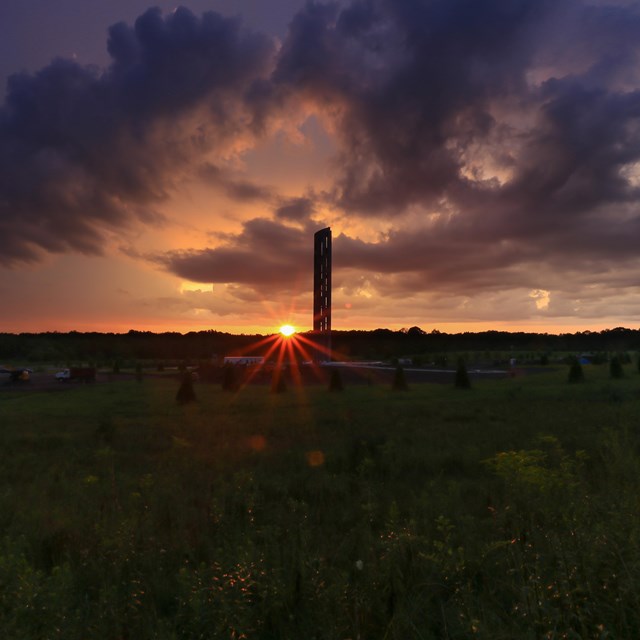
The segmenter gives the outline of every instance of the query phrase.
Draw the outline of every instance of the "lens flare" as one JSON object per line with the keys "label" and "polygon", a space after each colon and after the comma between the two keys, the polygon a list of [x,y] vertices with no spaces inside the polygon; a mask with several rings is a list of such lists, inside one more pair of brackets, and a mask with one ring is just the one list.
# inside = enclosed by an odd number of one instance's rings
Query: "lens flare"
{"label": "lens flare", "polygon": [[292,336],[295,332],[295,327],[292,326],[287,324],[280,327],[279,331],[283,336],[288,337]]}

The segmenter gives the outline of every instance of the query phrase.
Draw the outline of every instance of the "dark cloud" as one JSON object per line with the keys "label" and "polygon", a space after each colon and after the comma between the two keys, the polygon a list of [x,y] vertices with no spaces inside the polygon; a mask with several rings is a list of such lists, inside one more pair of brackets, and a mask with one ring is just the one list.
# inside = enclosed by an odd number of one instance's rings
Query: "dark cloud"
{"label": "dark cloud", "polygon": [[316,103],[335,124],[341,146],[334,204],[355,215],[397,218],[409,209],[462,218],[451,223],[458,232],[472,235],[480,252],[488,241],[547,242],[573,234],[573,244],[592,247],[600,233],[623,240],[638,224],[638,165],[640,158],[640,76],[638,69],[640,10],[636,4],[591,4],[577,0],[559,3],[542,0],[484,0],[359,0],[344,8],[310,2],[293,20],[274,75],[275,83]]}
{"label": "dark cloud", "polygon": [[[225,148],[248,135],[253,112],[249,97],[253,84],[268,72],[275,46],[267,38],[243,30],[238,21],[210,12],[198,18],[182,7],[164,18],[157,9],[150,9],[131,27],[119,23],[110,29],[108,47],[114,63],[104,72],[59,59],[35,74],[18,74],[9,79],[5,104],[0,110],[0,264],[38,260],[42,252],[79,251],[85,253],[100,253],[106,231],[123,229],[137,220],[154,221],[153,206],[170,194],[174,180],[210,150]],[[228,190],[237,198],[259,196],[249,183],[227,183]]]}
{"label": "dark cloud", "polygon": [[[309,289],[312,278],[313,256],[312,244],[313,232],[325,224],[323,220],[315,218],[317,201],[314,195],[292,198],[278,198],[273,214],[275,219],[255,218],[244,222],[240,233],[217,233],[213,234],[221,244],[214,249],[174,251],[146,257],[150,261],[161,266],[170,273],[193,282],[242,285],[245,295],[263,295],[267,292],[302,291]],[[134,258],[144,258],[132,247],[122,247],[121,252]]]}
{"label": "dark cloud", "polygon": [[207,101],[207,109],[221,120],[217,122],[228,126],[236,121],[233,111],[238,107],[238,96],[247,89],[265,67],[272,53],[272,43],[263,36],[242,32],[238,19],[224,17],[214,12],[208,12],[197,18],[186,8],[180,8],[164,18],[158,9],[151,9],[137,19],[133,28],[121,23],[110,28],[108,48],[114,61],[110,73],[111,78],[119,85],[125,109],[134,117],[138,115],[145,121],[154,115],[175,115]]}
{"label": "dark cloud", "polygon": [[[633,264],[640,218],[636,203],[640,181],[640,93],[623,85],[634,71],[629,65],[639,49],[623,19],[638,25],[636,8],[525,0],[506,3],[499,0],[358,0],[345,7],[311,2],[295,16],[278,58],[271,93],[312,104],[334,123],[341,149],[333,203],[350,216],[387,218],[391,230],[373,242],[340,233],[334,240],[335,283],[348,289],[361,280],[384,297],[400,297],[420,291],[459,296],[519,289],[566,288],[565,275],[605,274],[615,265]],[[315,200],[302,198],[276,208],[274,221],[252,220],[238,236],[226,236],[224,246],[209,251],[173,254],[163,259],[166,269],[200,281],[235,282],[254,287],[289,288],[292,275],[309,269],[308,258]],[[621,34],[620,57],[610,55],[617,31]],[[290,225],[301,220],[308,226],[297,230]]]}
{"label": "dark cloud", "polygon": [[[632,221],[622,231],[615,228],[598,234],[593,228],[590,245],[575,241],[573,230],[568,229],[548,243],[503,240],[479,242],[472,229],[437,221],[427,228],[395,230],[369,242],[341,233],[334,237],[333,246],[334,287],[347,291],[360,288],[359,282],[366,282],[368,288],[387,298],[401,298],[423,292],[439,296],[475,296],[513,289],[552,289],[572,292],[573,286],[588,287],[595,280],[609,287],[615,279],[616,288],[636,286],[635,277],[615,275],[617,269],[625,265],[631,270],[637,262],[633,245],[640,227]],[[296,219],[275,220],[257,218],[244,223],[241,233],[221,236],[223,243],[214,249],[177,251],[151,257],[152,261],[179,277],[196,282],[220,284],[235,283],[262,295],[307,290],[312,279],[312,236],[321,224],[310,219],[302,226],[290,226]],[[613,258],[609,247],[613,245],[618,248]]]}
{"label": "dark cloud", "polygon": [[495,118],[490,111],[491,103],[524,87],[526,67],[534,52],[531,33],[549,3],[536,0],[514,2],[457,0],[435,0],[431,2],[404,0],[397,2],[374,0],[354,3],[339,14],[336,6],[311,3],[294,19],[274,76],[277,82],[336,110],[342,142],[342,176],[338,183],[337,203],[351,210],[386,214],[390,209],[398,211],[415,201],[425,204],[438,200],[460,181],[460,149],[487,135],[495,128]]}
{"label": "dark cloud", "polygon": [[294,222],[307,223],[311,221],[312,217],[316,211],[316,205],[315,200],[311,197],[300,197],[298,198],[293,198],[283,201],[281,205],[275,210],[275,216],[280,219]]}
{"label": "dark cloud", "polygon": [[196,282],[209,283],[233,283],[247,285],[256,290],[269,292],[295,289],[301,281],[308,281],[312,262],[310,255],[308,233],[301,229],[281,224],[265,218],[257,218],[244,223],[241,234],[226,236],[226,242],[216,249],[173,251],[150,259],[177,276]]}

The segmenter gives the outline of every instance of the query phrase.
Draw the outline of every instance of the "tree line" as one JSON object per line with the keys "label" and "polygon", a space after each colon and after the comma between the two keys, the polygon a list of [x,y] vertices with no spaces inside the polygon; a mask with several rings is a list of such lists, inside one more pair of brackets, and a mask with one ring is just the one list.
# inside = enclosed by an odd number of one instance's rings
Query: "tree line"
{"label": "tree line", "polygon": [[[185,333],[171,332],[159,333],[132,330],[124,334],[88,332],[0,333],[0,362],[22,360],[26,362],[110,362],[116,360],[164,360],[169,361],[204,360],[231,355],[265,355],[267,347],[261,334],[234,334],[212,330]],[[582,353],[640,351],[640,330],[619,327],[600,331],[586,331],[558,334],[496,331],[448,333],[435,330],[425,331],[418,326],[396,331],[387,329],[339,331],[332,332],[333,350],[336,358],[369,359],[388,359],[406,356],[428,359],[434,355],[452,352],[512,352],[529,352],[539,354],[558,352]],[[306,337],[313,338],[313,334],[307,332]]]}

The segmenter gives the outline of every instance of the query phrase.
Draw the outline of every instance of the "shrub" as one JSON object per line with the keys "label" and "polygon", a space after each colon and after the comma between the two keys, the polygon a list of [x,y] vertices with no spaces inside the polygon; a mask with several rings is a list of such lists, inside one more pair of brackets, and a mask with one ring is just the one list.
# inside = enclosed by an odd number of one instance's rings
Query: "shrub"
{"label": "shrub", "polygon": [[619,379],[624,377],[624,372],[619,356],[612,356],[610,363],[610,377],[615,379]]}
{"label": "shrub", "polygon": [[584,373],[581,365],[577,358],[574,358],[570,365],[568,377],[568,383],[578,383],[584,381]]}
{"label": "shrub", "polygon": [[454,385],[456,388],[463,389],[471,389],[471,384],[464,360],[461,357],[458,361],[457,369],[455,374]]}
{"label": "shrub", "polygon": [[405,376],[403,367],[401,365],[397,365],[394,377],[392,384],[392,390],[397,391],[408,391],[408,385]]}
{"label": "shrub", "polygon": [[329,384],[329,391],[334,392],[343,391],[344,388],[342,378],[339,370],[334,368],[331,372]]}
{"label": "shrub", "polygon": [[190,372],[185,371],[182,376],[182,380],[176,396],[176,400],[178,404],[186,404],[197,400],[193,386],[193,380]]}
{"label": "shrub", "polygon": [[223,391],[228,391],[235,392],[238,388],[238,383],[236,377],[235,367],[230,364],[225,365],[223,372],[222,387]]}

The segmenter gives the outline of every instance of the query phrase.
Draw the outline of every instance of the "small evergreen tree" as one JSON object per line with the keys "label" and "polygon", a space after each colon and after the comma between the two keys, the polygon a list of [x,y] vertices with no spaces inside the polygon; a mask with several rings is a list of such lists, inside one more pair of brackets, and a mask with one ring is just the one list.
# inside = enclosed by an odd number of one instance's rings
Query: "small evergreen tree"
{"label": "small evergreen tree", "polygon": [[236,378],[235,367],[231,364],[227,364],[224,368],[223,372],[222,385],[222,390],[227,391],[235,392],[238,387],[237,379]]}
{"label": "small evergreen tree", "polygon": [[619,356],[613,356],[610,361],[610,377],[614,379],[619,379],[624,377],[624,372]]}
{"label": "small evergreen tree", "polygon": [[459,358],[457,367],[455,375],[454,384],[455,388],[464,389],[471,389],[471,384],[470,380],[465,363],[463,358]]}
{"label": "small evergreen tree", "polygon": [[343,391],[344,388],[342,378],[339,370],[334,367],[331,371],[329,386],[329,391],[336,392]]}
{"label": "small evergreen tree", "polygon": [[568,383],[578,383],[584,381],[584,373],[581,365],[578,359],[574,358],[571,363],[568,376]]}
{"label": "small evergreen tree", "polygon": [[193,382],[191,374],[189,371],[185,371],[182,376],[181,384],[176,395],[176,402],[179,404],[186,404],[197,400],[193,386]]}
{"label": "small evergreen tree", "polygon": [[401,365],[397,365],[394,377],[392,384],[392,390],[397,391],[408,391],[408,385],[405,377],[404,370]]}

